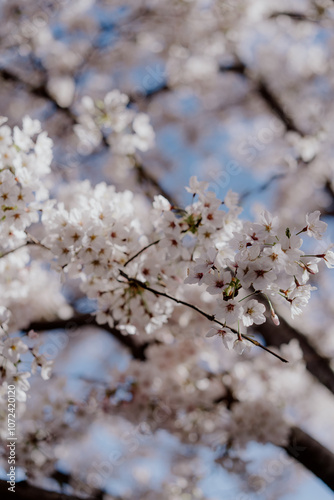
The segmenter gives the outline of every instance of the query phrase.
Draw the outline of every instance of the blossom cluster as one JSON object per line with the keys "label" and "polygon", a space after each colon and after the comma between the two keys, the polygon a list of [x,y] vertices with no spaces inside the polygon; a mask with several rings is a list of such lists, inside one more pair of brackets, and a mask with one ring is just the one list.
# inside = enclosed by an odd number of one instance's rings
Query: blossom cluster
{"label": "blossom cluster", "polygon": [[[31,377],[31,373],[35,373],[39,367],[41,370],[41,377],[45,380],[49,379],[51,375],[51,370],[53,362],[40,353],[41,342],[34,342],[38,337],[36,333],[32,331],[26,336],[22,337],[14,337],[8,334],[8,324],[10,320],[10,312],[5,308],[1,306],[0,311],[0,319],[1,323],[0,336],[0,363],[1,379],[0,402],[0,411],[2,412],[5,407],[5,399],[8,386],[14,384],[16,388],[16,399],[21,402],[25,402],[27,398],[26,392],[31,388],[27,379]],[[20,370],[20,365],[22,358],[28,351],[32,354],[32,358],[30,370],[24,371]],[[34,345],[28,346],[29,343]]]}
{"label": "blossom cluster", "polygon": [[[53,254],[55,268],[71,278],[81,278],[81,288],[89,298],[96,301],[98,322],[117,326],[126,334],[142,331],[151,333],[168,321],[178,297],[186,297],[188,284],[202,284],[216,305],[213,325],[207,336],[220,335],[227,349],[233,346],[240,354],[251,344],[243,335],[248,327],[266,322],[265,305],[254,297],[259,293],[268,303],[272,319],[277,325],[278,319],[273,307],[279,300],[288,304],[292,315],[299,314],[308,302],[313,287],[308,283],[310,275],[318,271],[318,263],[322,258],[328,267],[333,265],[333,252],[329,250],[322,255],[308,256],[300,248],[302,243],[301,232],[320,239],[327,225],[319,220],[320,212],[306,215],[305,227],[299,231],[281,225],[278,218],[265,211],[257,222],[242,221],[239,217],[241,211],[236,194],[228,192],[223,202],[208,190],[208,184],[192,178],[187,189],[192,195],[192,203],[184,208],[173,207],[163,196],[156,196],[151,209],[137,203],[136,198],[129,192],[116,192],[115,188],[102,183],[92,188],[88,181],[79,183],[68,192],[63,202],[50,201],[44,208],[42,218],[46,235],[42,242]],[[186,267],[189,274],[185,277]]]}
{"label": "blossom cluster", "polygon": [[[184,208],[174,207],[162,196],[156,196],[151,209],[144,205],[130,191],[120,192],[102,182],[93,188],[88,180],[71,186],[71,190],[63,193],[63,201],[50,200],[43,203],[42,216],[45,236],[41,243],[50,253],[55,269],[71,279],[80,278],[82,291],[96,303],[97,322],[115,325],[126,334],[144,331],[150,334],[167,322],[178,299],[187,296],[187,284],[197,283],[204,286],[208,295],[212,297],[208,304],[216,303],[216,309],[207,317],[215,320],[207,336],[220,335],[226,348],[234,347],[240,354],[251,345],[244,334],[247,327],[265,322],[265,305],[253,296],[260,293],[267,299],[273,321],[279,322],[272,304],[280,300],[289,304],[292,316],[300,313],[307,303],[314,288],[308,282],[310,275],[318,271],[318,263],[322,258],[330,268],[333,264],[333,252],[329,250],[322,255],[308,256],[300,248],[302,243],[301,232],[320,239],[327,225],[319,220],[320,212],[308,214],[303,228],[299,231],[280,225],[278,218],[265,211],[257,222],[242,221],[239,217],[241,210],[236,193],[229,191],[222,202],[208,188],[208,183],[199,181],[193,177],[187,190],[192,196],[192,202]],[[49,171],[49,149],[43,161],[39,156],[50,144],[45,135],[40,134],[34,144],[30,136],[40,131],[40,124],[25,117],[22,131],[14,129],[14,143],[9,128],[3,125],[3,136],[7,134],[9,151],[3,154],[4,158],[12,151],[13,163],[19,165],[13,174],[9,163],[0,174],[8,176],[18,184],[11,192],[21,189],[20,179],[30,179],[29,188],[38,199],[46,195],[38,178]],[[115,113],[112,124],[126,123]],[[38,219],[36,210],[26,224]],[[19,216],[14,218],[10,228],[14,230]],[[15,207],[3,211],[16,213],[19,208]],[[31,214],[32,208],[25,206],[24,213]],[[4,222],[10,225],[9,217],[5,216]],[[112,107],[113,97],[106,101]]]}
{"label": "blossom cluster", "polygon": [[[334,255],[323,240],[312,252],[312,240],[302,244],[305,235],[320,238],[325,230],[318,209],[333,217],[334,165],[332,161],[331,106],[326,105],[331,95],[333,38],[333,3],[328,0],[279,2],[148,0],[132,1],[28,2],[3,2],[1,34],[3,84],[1,88],[3,111],[16,123],[24,112],[43,117],[56,144],[56,164],[64,178],[82,179],[86,165],[103,168],[109,179],[137,193],[148,183],[144,173],[154,170],[148,194],[159,191],[156,183],[167,164],[183,164],[185,148],[191,147],[192,165],[199,163],[220,189],[242,168],[261,174],[266,190],[273,179],[272,213],[279,213],[279,219],[264,212],[255,223],[242,221],[237,196],[230,192],[222,202],[206,189],[207,185],[191,179],[189,190],[194,199],[187,207],[178,207],[157,196],[151,208],[144,197],[126,195],[103,185],[72,183],[65,189],[56,185],[58,202],[40,203],[48,197],[40,181],[48,170],[49,147],[39,155],[39,125],[26,118],[22,130],[0,125],[0,370],[0,433],[5,443],[6,383],[15,383],[25,414],[18,427],[18,466],[43,487],[56,487],[48,481],[61,461],[69,473],[73,495],[97,496],[75,483],[85,481],[113,496],[123,482],[122,498],[155,499],[207,498],[211,493],[198,491],[197,482],[212,476],[211,497],[218,465],[248,477],[235,452],[252,440],[286,446],[289,427],[285,415],[311,432],[315,426],[326,430],[327,442],[331,444],[333,404],[328,390],[308,375],[296,340],[278,351],[290,362],[285,366],[263,351],[248,352],[251,336],[266,319],[278,325],[277,313],[297,326],[320,355],[328,359],[333,355],[333,287],[328,273],[321,273],[321,263],[334,268]],[[67,378],[75,389],[70,396],[56,369],[48,383],[28,374],[36,369],[49,378],[51,363],[40,354],[34,332],[24,336],[30,322],[41,319],[50,328],[71,312],[66,300],[76,305],[78,297],[90,297],[98,322],[114,328],[83,328],[78,336],[55,332],[55,341],[68,340],[59,371],[68,363]],[[150,456],[131,426],[138,429],[143,421],[167,442],[154,442],[167,467],[173,442],[179,444],[172,461],[178,482],[169,477],[157,494],[157,482],[152,490],[144,464]],[[285,492],[293,465],[287,459],[289,474],[282,468],[282,460],[255,467],[266,474],[256,494],[274,497]],[[102,366],[110,366],[122,349],[109,335],[113,334],[146,360],[133,360],[111,380],[104,377]],[[118,439],[123,427],[131,430],[126,445],[126,481],[118,468],[125,459],[108,446],[111,433]],[[82,392],[77,390],[76,368],[89,373],[99,344],[95,337],[103,338],[98,370]],[[97,453],[80,453],[80,446],[96,429],[109,439]],[[144,111],[150,115],[158,127],[160,148],[150,152],[147,163],[143,153],[153,145],[154,134]],[[215,495],[234,498],[239,496],[228,480]],[[24,167],[32,174],[39,161],[42,168],[35,180],[26,180]],[[209,463],[206,445],[218,458],[216,464]],[[316,374],[321,379],[321,364],[329,364],[317,356]],[[82,345],[89,362],[78,365]],[[29,228],[39,218],[43,212],[43,226]],[[277,344],[283,339],[284,326],[277,331]],[[222,167],[222,154],[234,159]],[[7,468],[3,443],[1,466]],[[137,333],[135,338],[122,338],[119,334]],[[250,482],[252,496],[260,483]],[[114,90],[115,83],[132,98]],[[136,468],[132,467],[129,450],[135,456]],[[60,274],[67,299],[61,295]],[[107,448],[111,453],[106,461],[102,455]],[[183,459],[181,441],[188,448]],[[72,149],[79,139],[78,156]],[[102,477],[106,484],[92,481]],[[311,295],[314,307],[307,307]]]}
{"label": "blossom cluster", "polygon": [[[141,227],[145,220],[141,221],[136,214],[136,199],[130,191],[117,193],[114,187],[101,183],[92,188],[89,182],[85,181],[72,188],[68,200],[57,204],[53,201],[43,211],[42,220],[46,233],[43,243],[50,250],[54,260],[54,267],[70,278],[81,278],[81,288],[89,299],[96,301],[97,307],[97,321],[102,324],[108,322],[111,327],[116,323],[124,333],[135,333],[138,327],[149,332],[167,320],[167,314],[171,307],[170,301],[144,300],[141,288],[128,282],[120,282],[120,271],[130,256],[137,252],[139,239],[145,235]],[[140,203],[137,208],[140,213]],[[147,215],[144,210],[143,218]],[[133,271],[129,265],[129,272]]]}
{"label": "blossom cluster", "polygon": [[[147,364],[134,359],[125,372],[117,372],[99,404],[105,412],[116,409],[117,414],[128,417],[128,404],[132,406],[133,422],[142,417],[153,425],[163,426],[186,442],[215,439],[215,435],[221,433],[242,448],[251,439],[261,442],[286,443],[288,426],[273,399],[244,398],[244,387],[238,387],[238,374],[232,373],[231,386],[203,366],[205,347],[212,349],[205,339],[173,334],[173,324],[194,326],[198,313],[204,320],[198,324],[201,334],[212,325],[207,335],[222,337],[222,345],[240,354],[248,350],[253,339],[246,335],[248,327],[254,328],[266,321],[266,308],[263,302],[267,300],[272,319],[277,325],[278,321],[273,305],[280,301],[288,304],[292,315],[299,314],[308,301],[313,288],[309,283],[310,276],[316,273],[321,259],[329,268],[334,266],[334,255],[331,250],[311,256],[301,250],[303,233],[319,240],[326,229],[326,224],[319,220],[320,212],[307,214],[304,225],[297,229],[287,227],[268,212],[263,212],[257,222],[243,221],[237,195],[230,190],[222,201],[208,189],[209,185],[193,176],[187,189],[192,201],[184,208],[174,206],[162,196],[156,196],[151,206],[130,191],[118,192],[103,182],[93,187],[89,181],[78,182],[59,190],[58,200],[48,200],[36,173],[33,195],[41,188],[42,195],[38,194],[34,218],[28,220],[27,225],[39,221],[38,210],[42,211],[38,235],[43,234],[41,241],[31,236],[29,242],[50,261],[53,272],[58,272],[64,281],[79,281],[81,290],[94,304],[97,323],[109,325],[124,334],[154,334],[153,342],[146,351]],[[24,404],[31,374],[40,369],[43,380],[50,378],[52,362],[41,353],[38,337],[34,332],[21,336],[10,334],[14,329],[24,328],[35,316],[34,299],[46,315],[64,309],[65,302],[55,285],[52,305],[36,292],[29,311],[24,314],[24,322],[20,322],[19,309],[25,308],[34,284],[46,282],[52,288],[49,270],[41,269],[39,261],[17,241],[15,248],[0,260],[3,277],[0,281],[1,309],[1,330],[0,355],[4,390],[14,380],[18,389],[18,399]],[[34,156],[34,144],[27,131],[29,120],[25,119],[23,131],[13,131],[17,142],[22,146],[13,147],[22,158]],[[178,317],[177,303],[189,308],[192,314],[190,319]],[[231,397],[230,408],[218,408],[214,402]],[[30,355],[31,370],[20,371],[20,363]],[[45,165],[41,160],[40,177],[48,172],[48,157]],[[201,291],[193,293],[192,283],[201,285]],[[208,425],[206,411],[211,411],[212,423]],[[255,378],[261,380],[261,363]],[[14,175],[9,165],[6,175]],[[29,214],[30,204],[24,208]],[[20,177],[16,181],[21,189]],[[267,376],[268,387],[272,380]],[[37,123],[32,130],[39,130]]]}
{"label": "blossom cluster", "polygon": [[110,146],[113,157],[113,164],[119,173],[119,175],[126,175],[127,170],[135,166],[136,161],[135,154],[138,151],[144,152],[153,147],[155,135],[152,127],[150,124],[148,115],[142,113],[138,113],[129,107],[129,97],[116,89],[107,94],[103,100],[99,100],[95,102],[88,96],[84,97],[82,101],[83,113],[79,115],[79,123],[74,126],[74,130],[80,141],[83,147],[83,151],[88,154],[100,144],[103,140]]}
{"label": "blossom cluster", "polygon": [[[38,318],[47,318],[58,315],[62,308],[65,314],[70,311],[61,292],[58,280],[48,272],[38,259],[31,261],[31,256],[26,245],[37,241],[26,231],[32,224],[38,222],[43,205],[49,194],[42,180],[50,171],[52,156],[52,142],[42,130],[40,122],[27,116],[23,120],[22,129],[16,126],[12,129],[6,124],[7,118],[0,117],[0,244],[0,336],[1,408],[8,384],[15,383],[17,399],[22,402],[26,401],[26,392],[30,386],[27,379],[40,367],[43,379],[50,378],[51,361],[40,353],[40,344],[33,340],[33,334],[12,337],[12,333],[28,326],[30,322]],[[30,371],[21,370],[22,357],[27,355],[29,350],[30,355],[27,362],[30,367]],[[44,292],[47,286],[48,293]]]}
{"label": "blossom cluster", "polygon": [[[153,345],[148,348],[146,363],[132,360],[125,371],[113,370],[112,381],[104,390],[104,397],[101,403],[104,413],[124,416],[134,424],[144,420],[153,431],[158,425],[177,435],[182,441],[189,443],[199,442],[219,445],[225,440],[241,448],[245,447],[249,441],[270,442],[279,445],[286,444],[289,426],[284,414],[286,405],[293,397],[291,382],[302,385],[304,374],[304,366],[301,360],[302,354],[293,342],[285,347],[285,354],[296,360],[287,367],[283,377],[283,384],[286,389],[286,397],[283,396],[275,382],[281,370],[281,364],[277,359],[268,367],[265,353],[252,360],[239,362],[237,358],[229,376],[222,376],[222,366],[212,372],[213,365],[203,362],[214,358],[209,345],[202,339],[194,339],[189,336],[163,345]],[[218,404],[229,400],[229,407]],[[259,391],[267,396],[259,398]],[[247,382],[243,379],[246,371]]]}
{"label": "blossom cluster", "polygon": [[[7,118],[0,117],[0,244],[1,251],[15,248],[26,240],[26,228],[39,219],[38,211],[40,207],[40,203],[48,197],[48,192],[40,180],[50,172],[50,166],[52,158],[52,141],[47,136],[46,132],[42,132],[40,122],[27,116],[23,120],[23,129],[15,126],[13,130],[6,124]],[[37,135],[36,139],[32,138]]]}
{"label": "blossom cluster", "polygon": [[288,304],[292,318],[301,313],[309,301],[311,291],[317,289],[308,283],[310,276],[318,273],[318,263],[323,259],[328,268],[334,266],[334,253],[328,249],[324,254],[308,255],[300,248],[303,242],[299,234],[306,232],[308,236],[320,239],[326,229],[327,224],[319,220],[320,211],[306,215],[305,226],[299,231],[281,224],[278,219],[265,210],[256,222],[244,221],[229,241],[229,249],[234,253],[232,257],[222,257],[218,246],[211,248],[197,259],[188,271],[185,283],[204,285],[208,293],[217,297],[216,303],[215,318],[219,321],[219,325],[213,325],[207,336],[220,335],[223,339],[224,344],[228,349],[232,345],[242,353],[247,345],[240,335],[237,341],[230,327],[235,326],[240,331],[240,326],[247,327],[261,324],[266,321],[265,312],[265,305],[253,297],[260,293],[268,302],[272,320],[276,325],[279,321],[271,302]]}
{"label": "blossom cluster", "polygon": [[[237,217],[241,210],[236,204],[236,196],[229,192],[224,201],[227,210],[220,210],[222,203],[212,192],[203,192],[199,200],[183,209],[176,209],[162,196],[156,196],[151,209],[139,203],[131,192],[116,192],[115,188],[102,183],[92,188],[87,180],[71,187],[71,191],[64,195],[64,201],[57,204],[52,200],[44,207],[42,218],[46,235],[41,243],[51,251],[54,268],[71,278],[81,278],[81,288],[89,298],[97,302],[97,321],[102,324],[108,322],[110,326],[117,325],[125,334],[140,331],[151,333],[167,321],[173,310],[173,300],[157,294],[168,293],[184,295],[185,262],[190,264],[194,254],[215,244],[224,252],[229,252],[227,242],[241,225]],[[203,185],[194,179],[190,182],[195,189]],[[153,287],[153,291],[145,290],[144,286]]]}
{"label": "blossom cluster", "polygon": [[[203,251],[214,247],[219,249],[221,255],[228,257],[232,255],[228,243],[234,232],[238,232],[243,227],[238,217],[242,210],[238,205],[238,195],[230,190],[223,201],[218,198],[214,192],[208,191],[209,183],[202,181],[198,181],[196,177],[192,177],[186,190],[193,195],[191,204],[181,209],[174,207],[165,199],[161,196],[156,197],[153,206],[156,215],[155,228],[163,232],[159,245],[167,248],[166,259],[174,259],[179,256],[184,260],[191,260]],[[194,200],[197,194],[199,199]]]}
{"label": "blossom cluster", "polygon": [[72,310],[61,293],[59,281],[55,275],[48,272],[38,260],[30,261],[30,256],[27,248],[21,248],[0,258],[0,380],[1,384],[0,395],[0,415],[4,414],[7,410],[7,386],[14,383],[18,402],[25,403],[27,398],[27,392],[30,388],[29,379],[32,373],[39,372],[45,381],[51,377],[52,360],[42,353],[43,343],[37,334],[31,330],[28,334],[16,333],[22,329],[28,330],[29,323],[39,319],[51,320],[57,317],[67,317],[72,314]]}

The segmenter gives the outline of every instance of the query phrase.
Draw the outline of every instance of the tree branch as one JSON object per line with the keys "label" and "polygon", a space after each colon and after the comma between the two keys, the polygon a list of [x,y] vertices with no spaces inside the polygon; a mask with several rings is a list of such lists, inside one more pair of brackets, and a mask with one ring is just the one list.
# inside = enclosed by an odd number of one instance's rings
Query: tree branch
{"label": "tree branch", "polygon": [[[334,454],[298,427],[292,427],[289,438],[288,445],[282,447],[289,454],[319,478],[332,489],[334,490]],[[36,331],[41,331],[57,329],[63,329],[74,330],[72,328],[92,325],[103,329],[109,332],[124,345],[129,348],[134,357],[143,361],[146,360],[145,351],[149,343],[139,345],[135,343],[132,336],[124,336],[115,328],[111,328],[107,325],[98,325],[94,317],[88,314],[78,315],[70,320],[57,320],[50,322],[46,321],[32,323],[26,330],[33,328]],[[77,500],[73,497],[57,496],[59,497],[42,497],[48,500]],[[271,342],[271,344],[279,346],[283,343],[287,342],[292,338],[290,336],[275,343]],[[18,496],[19,500],[35,500],[35,496]],[[277,332],[283,329],[269,327],[274,338],[277,336]],[[214,402],[217,404],[225,398],[219,398]],[[258,330],[262,327],[266,324],[257,327]],[[230,405],[235,400],[231,398]],[[284,327],[285,321],[281,320]],[[296,332],[298,338],[299,332]]]}
{"label": "tree branch", "polygon": [[257,78],[252,76],[248,67],[241,61],[228,65],[220,65],[220,72],[235,72],[241,74],[251,82],[254,86],[256,91],[274,114],[279,118],[284,125],[287,131],[293,131],[298,133],[299,135],[304,136],[304,132],[299,128],[292,117],[287,113],[277,97],[272,91],[263,77]]}
{"label": "tree branch", "polygon": [[[295,122],[291,115],[288,114],[280,102],[278,98],[270,88],[268,84],[262,76],[258,78],[253,76],[249,68],[241,61],[237,61],[230,64],[221,64],[219,67],[219,73],[226,73],[230,72],[239,74],[245,77],[249,82],[253,84],[256,91],[274,114],[279,118],[284,125],[287,131],[293,131],[304,137],[306,135]],[[166,81],[161,86],[148,92],[141,94],[141,98],[149,99],[157,95],[157,94],[171,90]],[[134,103],[137,100],[135,96],[131,99]]]}
{"label": "tree branch", "polygon": [[[0,494],[1,500],[13,499],[18,500],[35,500],[38,498],[45,500],[82,500],[82,497],[75,496],[46,490],[32,485],[25,481],[20,482],[16,483],[15,488],[15,493],[8,491],[8,487],[10,487],[10,484],[3,480],[0,480]],[[98,500],[104,497],[87,497],[86,495],[85,500]]]}
{"label": "tree branch", "polygon": [[176,298],[164,292],[161,292],[148,286],[147,284],[135,278],[131,278],[124,272],[120,269],[120,274],[129,281],[142,288],[148,291],[157,296],[161,296],[192,309],[209,320],[216,323],[225,328],[227,328],[237,335],[239,339],[243,338],[247,340],[257,347],[259,347],[279,359],[283,362],[287,363],[288,361],[284,358],[264,346],[259,342],[244,334],[240,334],[238,331],[231,327],[227,326],[223,323],[217,320],[214,315],[209,314],[192,304],[182,300]]}
{"label": "tree branch", "polygon": [[299,135],[304,136],[304,132],[299,128],[292,117],[293,116],[288,115],[281,104],[278,99],[275,95],[270,89],[266,81],[262,77],[256,82],[256,90],[272,111],[283,123],[287,131],[293,131],[298,133]]}
{"label": "tree branch", "polygon": [[291,456],[325,483],[328,487],[334,491],[334,454],[308,434],[298,427],[292,427],[290,433],[288,446],[283,447],[287,452]]}
{"label": "tree branch", "polygon": [[310,344],[308,339],[300,332],[291,326],[282,318],[280,318],[280,326],[276,327],[267,322],[256,326],[256,331],[262,335],[266,341],[267,344],[271,346],[279,347],[283,344],[289,343],[291,339],[297,339],[301,348],[306,365],[307,370],[321,383],[326,387],[334,394],[334,373],[330,366],[330,360],[319,354],[314,347]]}
{"label": "tree branch", "polygon": [[[21,78],[21,77],[6,68],[1,67],[0,70],[0,78],[6,81],[10,81],[19,85],[22,85],[25,91],[37,97],[39,97],[51,103],[56,109],[58,111],[66,115],[70,121],[72,126],[78,123],[77,116],[72,112],[71,107],[65,106],[60,106],[48,91],[46,79],[42,84],[35,86]],[[166,192],[164,188],[159,183],[141,163],[136,162],[135,169],[139,183],[145,182],[149,184],[155,189],[157,193],[162,195],[169,200],[172,204],[176,205],[177,203],[170,194]],[[103,144],[104,146],[109,148],[109,145],[104,137]]]}
{"label": "tree branch", "polygon": [[168,200],[171,204],[176,206],[178,203],[171,194],[166,192],[166,191],[160,184],[147,170],[142,164],[136,161],[135,169],[136,171],[138,180],[140,184],[148,183],[155,189],[158,194],[160,194]]}
{"label": "tree branch", "polygon": [[[300,428],[296,426],[291,426],[287,444],[281,446],[287,453],[326,484],[330,488],[334,491],[334,454],[324,446]],[[226,405],[227,409],[231,410],[234,403],[240,402],[234,395],[230,387],[227,385],[225,394],[222,397],[215,399],[214,404],[218,404],[222,402]]]}
{"label": "tree branch", "polygon": [[288,17],[294,20],[295,21],[305,21],[315,23],[318,21],[315,19],[313,19],[300,12],[288,11],[283,11],[281,12],[276,12],[272,13],[269,17],[269,19],[275,19],[282,16]]}
{"label": "tree branch", "polygon": [[50,331],[59,329],[63,329],[69,333],[69,334],[79,328],[92,326],[103,329],[109,333],[115,338],[124,346],[128,348],[134,358],[143,361],[146,359],[145,352],[150,343],[146,342],[141,344],[137,343],[132,335],[123,335],[117,328],[113,328],[106,324],[98,324],[95,318],[90,314],[78,314],[69,319],[58,319],[51,321],[41,321],[33,322],[22,331],[27,332],[33,330],[37,332]]}
{"label": "tree branch", "polygon": [[69,107],[64,107],[60,106],[57,102],[51,95],[48,90],[45,82],[37,86],[32,85],[31,83],[23,79],[16,74],[9,70],[5,68],[0,68],[0,77],[6,81],[10,81],[19,85],[23,86],[24,90],[29,93],[37,97],[41,98],[50,102],[56,109],[64,114],[68,117],[72,124],[75,124],[77,121],[76,117]]}

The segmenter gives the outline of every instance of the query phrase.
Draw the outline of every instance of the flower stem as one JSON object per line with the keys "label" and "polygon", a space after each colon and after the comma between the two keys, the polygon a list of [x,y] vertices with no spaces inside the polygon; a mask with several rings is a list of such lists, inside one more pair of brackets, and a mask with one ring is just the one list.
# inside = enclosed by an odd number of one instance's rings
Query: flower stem
{"label": "flower stem", "polygon": [[239,300],[240,303],[242,301],[253,295],[260,293],[259,291],[255,291],[253,292]]}
{"label": "flower stem", "polygon": [[139,251],[133,256],[129,259],[128,260],[124,265],[125,268],[132,260],[133,260],[143,252],[150,247],[159,243],[160,241],[160,239],[159,239],[147,245],[147,246],[143,248]]}

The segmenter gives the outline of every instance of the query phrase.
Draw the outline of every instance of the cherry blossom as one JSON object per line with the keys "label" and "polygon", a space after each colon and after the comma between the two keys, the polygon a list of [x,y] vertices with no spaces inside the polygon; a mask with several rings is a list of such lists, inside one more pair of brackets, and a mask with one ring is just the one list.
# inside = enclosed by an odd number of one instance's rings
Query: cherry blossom
{"label": "cherry blossom", "polygon": [[227,349],[231,349],[232,348],[235,341],[235,336],[229,328],[225,327],[221,327],[217,325],[213,325],[213,326],[208,332],[205,337],[212,337],[217,335],[222,338],[223,343],[224,345]]}
{"label": "cherry blossom", "polygon": [[26,344],[22,342],[23,341],[19,338],[15,338],[11,337],[4,341],[3,347],[3,351],[2,353],[4,357],[8,359],[13,363],[17,363],[20,358],[20,355],[26,352],[27,352],[28,348]]}
{"label": "cherry blossom", "polygon": [[324,222],[319,220],[320,215],[321,215],[320,211],[316,211],[314,212],[306,215],[306,222],[307,224],[306,229],[308,236],[313,237],[317,239],[321,239],[328,225]]}
{"label": "cherry blossom", "polygon": [[243,305],[244,310],[244,314],[242,318],[243,322],[245,326],[250,326],[254,323],[256,324],[260,324],[266,321],[266,319],[263,313],[265,312],[265,305],[260,303],[256,300],[252,299],[252,300],[247,301],[247,303]]}
{"label": "cherry blossom", "polygon": [[233,299],[226,301],[223,299],[217,299],[218,307],[217,306],[216,316],[223,321],[231,325],[235,323],[239,319],[243,316],[244,311],[243,307],[236,301],[238,300]]}
{"label": "cherry blossom", "polygon": [[333,268],[334,266],[334,252],[330,250],[326,250],[328,251],[324,254],[323,258],[327,267],[329,268]]}
{"label": "cherry blossom", "polygon": [[[265,498],[283,496],[290,485],[295,486],[294,461],[304,461],[303,449],[315,458],[306,465],[322,463],[317,440],[325,431],[328,450],[332,444],[333,385],[328,362],[334,353],[332,283],[330,276],[334,258],[328,235],[332,231],[334,179],[331,126],[332,32],[333,5],[329,1],[271,2],[173,1],[53,2],[46,4],[19,1],[3,3],[1,84],[2,110],[10,119],[0,117],[0,406],[2,443],[7,442],[7,387],[16,385],[18,466],[36,497],[46,494],[96,497],[105,495],[145,500],[210,497],[204,487],[211,473],[220,475],[220,467],[230,475],[225,485],[240,483],[241,495],[256,494],[257,478]],[[277,462],[251,463],[253,442],[276,445],[264,449],[277,457]],[[164,460],[165,482],[159,485],[149,461]],[[327,467],[312,469],[328,484]],[[217,495],[238,497],[237,488]],[[6,453],[2,453],[1,466],[7,472]],[[184,191],[186,175],[192,176]]]}

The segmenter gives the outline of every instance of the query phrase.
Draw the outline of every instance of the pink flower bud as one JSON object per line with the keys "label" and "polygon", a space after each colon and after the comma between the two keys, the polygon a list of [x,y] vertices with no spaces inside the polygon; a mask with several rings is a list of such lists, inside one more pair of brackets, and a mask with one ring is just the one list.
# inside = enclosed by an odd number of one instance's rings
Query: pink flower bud
{"label": "pink flower bud", "polygon": [[273,322],[276,326],[279,326],[280,324],[279,318],[278,317],[276,313],[275,314],[273,310],[271,313],[271,317]]}
{"label": "pink flower bud", "polygon": [[30,330],[28,333],[28,337],[32,339],[35,339],[39,337],[38,333],[33,330]]}

